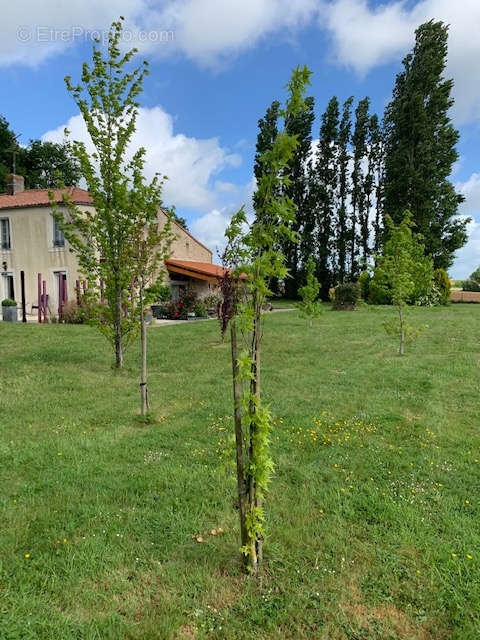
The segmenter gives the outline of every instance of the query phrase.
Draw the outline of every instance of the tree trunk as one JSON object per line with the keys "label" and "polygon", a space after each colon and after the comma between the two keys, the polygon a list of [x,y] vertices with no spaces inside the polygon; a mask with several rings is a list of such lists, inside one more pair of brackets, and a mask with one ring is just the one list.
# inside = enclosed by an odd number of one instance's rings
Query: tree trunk
{"label": "tree trunk", "polygon": [[122,291],[120,287],[117,287],[116,291],[115,320],[115,359],[116,357],[115,365],[118,369],[123,367],[123,347],[122,324]]}
{"label": "tree trunk", "polygon": [[405,335],[404,322],[402,309],[400,304],[398,308],[400,327],[400,336],[399,355],[402,356],[404,355],[404,349]]}
{"label": "tree trunk", "polygon": [[143,285],[141,286],[140,295],[141,343],[141,378],[140,383],[141,405],[141,415],[145,416],[147,413],[149,408],[148,399],[147,374],[147,334],[144,308],[143,289]]}
{"label": "tree trunk", "polygon": [[[260,399],[260,341],[261,319],[261,303],[256,293],[254,295],[254,322],[251,351],[252,359],[252,377],[250,385],[251,400],[250,407],[250,414],[254,415]],[[263,539],[261,535],[257,534],[256,538],[251,541],[251,562],[250,569],[252,573],[256,574],[260,563],[263,557]],[[262,508],[262,501],[258,495],[258,490],[255,477],[252,475],[249,476],[249,504],[250,508]],[[255,420],[252,420],[250,426],[250,457],[253,452],[253,445],[256,428]]]}
{"label": "tree trunk", "polygon": [[[234,420],[236,447],[237,480],[238,500],[241,540],[242,549],[248,545],[248,537],[246,523],[246,508],[247,490],[245,478],[244,439],[243,438],[241,402],[242,401],[241,386],[238,376],[238,356],[237,333],[235,319],[233,318],[230,323],[231,349],[233,380]],[[242,552],[243,562],[247,564],[247,556]]]}

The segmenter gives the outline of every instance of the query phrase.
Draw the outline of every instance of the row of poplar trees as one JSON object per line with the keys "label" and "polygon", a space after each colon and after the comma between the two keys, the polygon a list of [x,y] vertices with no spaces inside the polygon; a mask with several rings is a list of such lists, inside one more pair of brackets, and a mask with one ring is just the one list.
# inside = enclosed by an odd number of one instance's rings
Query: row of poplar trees
{"label": "row of poplar trees", "polygon": [[[435,268],[449,268],[456,252],[467,240],[466,221],[456,218],[462,198],[449,180],[453,165],[458,158],[456,147],[459,135],[451,123],[448,113],[453,103],[451,95],[453,81],[444,79],[448,41],[448,27],[442,23],[430,21],[417,28],[415,46],[403,61],[403,69],[397,76],[392,98],[381,119],[370,111],[370,100],[367,96],[355,105],[353,96],[341,104],[336,96],[332,97],[321,117],[318,139],[313,144],[314,97],[306,97],[306,109],[286,120],[284,129],[291,135],[297,135],[298,145],[287,169],[288,177],[285,192],[296,205],[297,215],[293,230],[297,235],[297,241],[286,241],[283,250],[290,276],[279,289],[288,297],[296,297],[305,279],[304,267],[311,256],[316,263],[316,275],[322,286],[322,297],[327,298],[329,289],[336,284],[356,280],[367,264],[373,264],[387,239],[384,222],[387,213],[398,224],[407,208],[412,212],[416,232],[422,234],[426,253],[432,256]],[[255,174],[258,179],[262,169],[260,159],[276,140],[279,103],[274,101],[260,121],[255,160]],[[257,220],[265,216],[260,203],[253,199]]]}

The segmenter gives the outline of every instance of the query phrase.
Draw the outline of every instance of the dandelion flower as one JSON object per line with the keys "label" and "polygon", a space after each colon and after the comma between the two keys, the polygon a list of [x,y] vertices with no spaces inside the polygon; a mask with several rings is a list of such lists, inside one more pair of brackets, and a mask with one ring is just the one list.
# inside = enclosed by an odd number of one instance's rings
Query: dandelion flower
{"label": "dandelion flower", "polygon": [[456,558],[457,556],[457,554],[455,553],[451,553],[452,558]]}
{"label": "dandelion flower", "polygon": [[30,554],[28,553],[26,553],[25,556],[26,559],[30,558]]}
{"label": "dandelion flower", "polygon": [[473,556],[470,554],[466,554],[467,559],[469,559],[469,560],[473,559]]}
{"label": "dandelion flower", "polygon": [[465,501],[466,506],[467,505],[471,503],[470,502],[467,498]]}

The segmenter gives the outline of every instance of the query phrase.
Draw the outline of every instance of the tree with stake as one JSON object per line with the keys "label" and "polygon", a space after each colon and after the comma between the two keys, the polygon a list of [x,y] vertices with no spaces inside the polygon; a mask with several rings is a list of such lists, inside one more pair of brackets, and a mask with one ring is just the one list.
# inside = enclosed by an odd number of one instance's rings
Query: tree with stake
{"label": "tree with stake", "polygon": [[430,257],[424,255],[424,249],[421,236],[412,232],[414,225],[411,212],[406,211],[400,224],[395,225],[390,217],[386,215],[386,222],[389,239],[385,245],[384,254],[380,260],[379,267],[386,276],[387,285],[390,289],[392,301],[397,313],[397,321],[383,323],[387,333],[399,339],[399,355],[403,357],[405,345],[414,341],[423,330],[423,326],[415,330],[407,323],[406,314],[407,304],[415,292],[416,287],[424,283],[431,288],[433,280],[433,263]]}
{"label": "tree with stake", "polygon": [[[262,331],[261,310],[269,290],[269,283],[273,277],[284,279],[287,275],[284,256],[280,249],[286,240],[293,240],[295,234],[290,230],[295,221],[295,205],[285,191],[290,179],[286,170],[297,146],[297,137],[280,130],[271,148],[266,150],[261,159],[262,170],[258,176],[256,199],[257,207],[265,214],[249,226],[243,209],[234,215],[226,234],[228,243],[223,262],[229,267],[222,284],[223,299],[220,309],[222,328],[224,332],[230,322],[238,492],[242,549],[248,570],[256,575],[263,556],[264,522],[263,500],[273,468],[269,447],[269,437],[272,425],[271,414],[262,402],[260,382],[260,352]],[[289,95],[285,108],[279,112],[284,122],[299,115],[305,107],[304,96],[311,72],[306,67],[295,69],[288,85]]]}
{"label": "tree with stake", "polygon": [[108,58],[104,59],[99,47],[93,46],[93,67],[84,62],[80,85],[72,85],[70,77],[65,78],[68,89],[79,107],[95,150],[93,154],[89,154],[84,143],[75,141],[71,145],[73,157],[77,160],[87,183],[95,214],[86,213],[74,206],[66,194],[63,200],[69,214],[65,218],[57,207],[53,213],[61,223],[72,251],[77,255],[81,271],[88,280],[87,302],[92,321],[114,346],[116,367],[122,367],[124,351],[137,335],[143,319],[146,286],[159,274],[171,240],[170,217],[164,223],[158,218],[161,201],[162,178],[157,174],[148,185],[143,176],[145,149],[141,148],[131,155],[129,147],[135,127],[139,104],[136,99],[142,90],[143,79],[148,72],[148,62],[131,71],[124,70],[136,52],[136,48],[122,55],[119,46],[123,23],[119,20],[113,23],[108,37]]}

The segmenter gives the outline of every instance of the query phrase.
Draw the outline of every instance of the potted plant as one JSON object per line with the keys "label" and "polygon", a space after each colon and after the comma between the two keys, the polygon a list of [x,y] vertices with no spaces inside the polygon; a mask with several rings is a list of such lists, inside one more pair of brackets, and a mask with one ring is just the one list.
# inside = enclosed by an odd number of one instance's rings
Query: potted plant
{"label": "potted plant", "polygon": [[8,322],[17,322],[17,305],[15,301],[11,299],[7,298],[1,302],[2,308],[2,317],[3,321]]}

